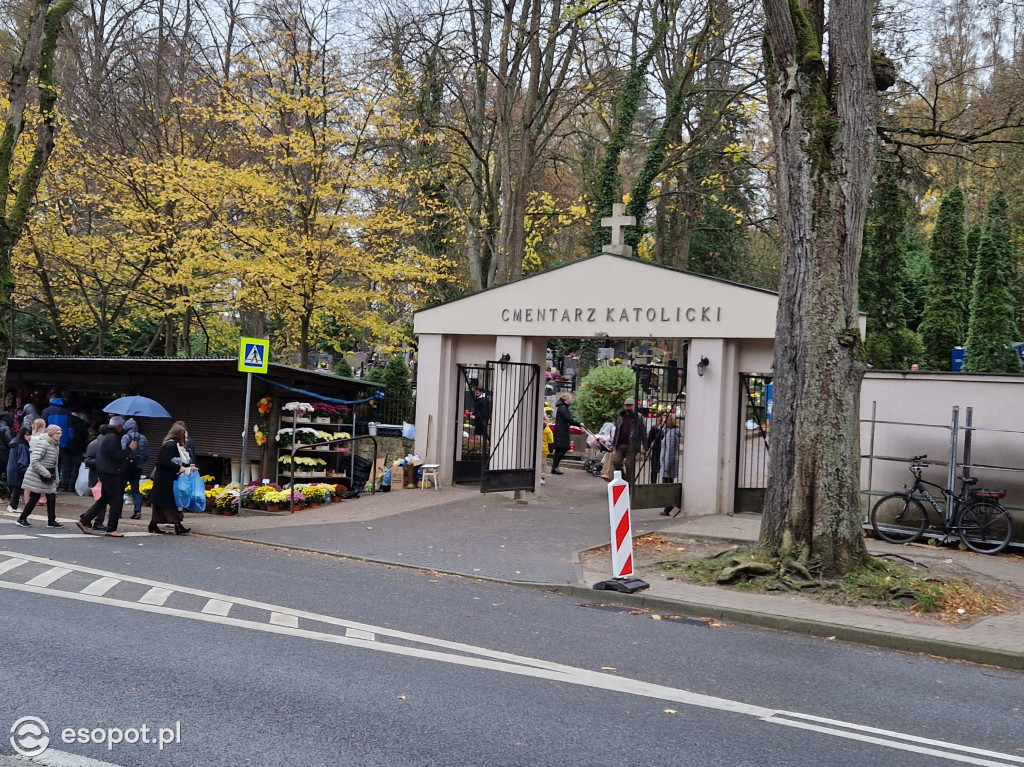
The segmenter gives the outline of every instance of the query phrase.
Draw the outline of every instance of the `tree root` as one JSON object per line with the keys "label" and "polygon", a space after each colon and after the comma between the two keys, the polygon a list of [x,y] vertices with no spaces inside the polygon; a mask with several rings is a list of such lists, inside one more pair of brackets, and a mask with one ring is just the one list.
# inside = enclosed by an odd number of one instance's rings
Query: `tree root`
{"label": "tree root", "polygon": [[750,556],[731,556],[729,563],[716,577],[716,582],[720,584],[748,581],[756,578],[763,587],[770,590],[788,589],[793,590],[820,587],[823,583],[816,578],[807,564],[799,559],[787,556],[763,561]]}
{"label": "tree root", "polygon": [[747,575],[757,576],[772,575],[776,575],[776,568],[772,565],[752,560],[746,560],[738,562],[735,557],[732,561],[737,563],[724,569],[719,574],[716,579],[717,583],[728,583],[742,576],[745,581]]}

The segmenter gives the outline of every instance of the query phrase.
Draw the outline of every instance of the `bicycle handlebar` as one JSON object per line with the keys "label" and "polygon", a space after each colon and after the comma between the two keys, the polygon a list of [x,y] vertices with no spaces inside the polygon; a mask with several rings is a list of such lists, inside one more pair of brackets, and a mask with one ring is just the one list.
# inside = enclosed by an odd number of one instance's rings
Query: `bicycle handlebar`
{"label": "bicycle handlebar", "polygon": [[910,459],[911,462],[917,462],[928,457],[927,455],[918,455],[920,456],[915,456]]}

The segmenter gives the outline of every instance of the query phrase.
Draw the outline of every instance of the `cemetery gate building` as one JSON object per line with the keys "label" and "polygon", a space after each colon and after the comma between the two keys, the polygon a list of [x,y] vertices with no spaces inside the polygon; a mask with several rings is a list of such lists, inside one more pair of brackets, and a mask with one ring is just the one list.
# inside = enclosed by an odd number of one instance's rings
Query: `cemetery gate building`
{"label": "cemetery gate building", "polygon": [[[744,489],[740,466],[751,444],[766,440],[761,416],[750,426],[751,377],[764,382],[771,374],[778,297],[774,292],[701,276],[607,252],[418,312],[413,326],[419,341],[417,381],[416,453],[423,459],[439,464],[443,484],[464,480],[466,445],[472,446],[472,427],[466,418],[475,384],[492,392],[491,430],[480,481],[482,490],[533,490],[539,478],[546,350],[549,338],[678,340],[686,344],[685,419],[680,423],[684,445],[681,458],[682,514],[691,515],[732,512]],[[767,449],[758,460],[767,461]]]}

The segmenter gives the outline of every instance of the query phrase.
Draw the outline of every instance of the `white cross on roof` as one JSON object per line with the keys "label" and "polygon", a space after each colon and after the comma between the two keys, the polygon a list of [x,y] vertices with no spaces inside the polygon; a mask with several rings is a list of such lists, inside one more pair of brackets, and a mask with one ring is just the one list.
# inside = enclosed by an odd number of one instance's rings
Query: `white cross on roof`
{"label": "white cross on roof", "polygon": [[625,206],[621,203],[615,203],[613,206],[613,216],[602,218],[600,222],[602,227],[611,228],[611,245],[616,246],[620,246],[624,245],[624,228],[637,224],[634,216],[625,216]]}

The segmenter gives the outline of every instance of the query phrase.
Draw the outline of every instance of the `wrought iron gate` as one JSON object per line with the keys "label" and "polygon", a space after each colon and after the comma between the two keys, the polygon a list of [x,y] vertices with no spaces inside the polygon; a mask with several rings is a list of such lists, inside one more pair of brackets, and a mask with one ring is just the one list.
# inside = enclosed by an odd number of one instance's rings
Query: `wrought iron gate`
{"label": "wrought iron gate", "polygon": [[[683,366],[671,365],[660,366],[648,365],[633,366],[636,373],[636,387],[635,396],[638,411],[646,417],[648,434],[658,415],[671,413],[678,420],[681,434],[685,433],[682,427],[685,415],[685,385],[686,355],[684,350]],[[636,466],[636,480],[631,492],[631,503],[634,509],[679,506],[681,502],[681,484],[679,476],[674,483],[662,484],[660,477],[659,456],[655,456],[651,451],[646,460],[638,460]]]}
{"label": "wrought iron gate", "polygon": [[772,380],[771,376],[740,374],[739,433],[737,463],[737,474],[734,511],[761,511],[767,486],[769,463],[769,424],[767,414],[768,386]]}
{"label": "wrought iron gate", "polygon": [[[453,481],[457,483],[480,483],[482,492],[535,489],[536,455],[540,426],[540,366],[499,360],[489,362],[484,366],[459,366],[460,389],[459,393],[456,450],[453,467]],[[477,386],[484,392],[485,400],[478,403],[474,398],[474,390]]]}
{"label": "wrought iron gate", "polygon": [[478,422],[476,415],[476,404],[474,396],[474,389],[479,386],[489,397],[492,390],[491,373],[489,366],[472,366],[458,365],[458,380],[461,385],[457,389],[456,420],[452,427],[456,429],[455,452],[453,459],[453,482],[457,484],[461,483],[474,484],[480,483],[487,456],[490,451],[490,419]]}

